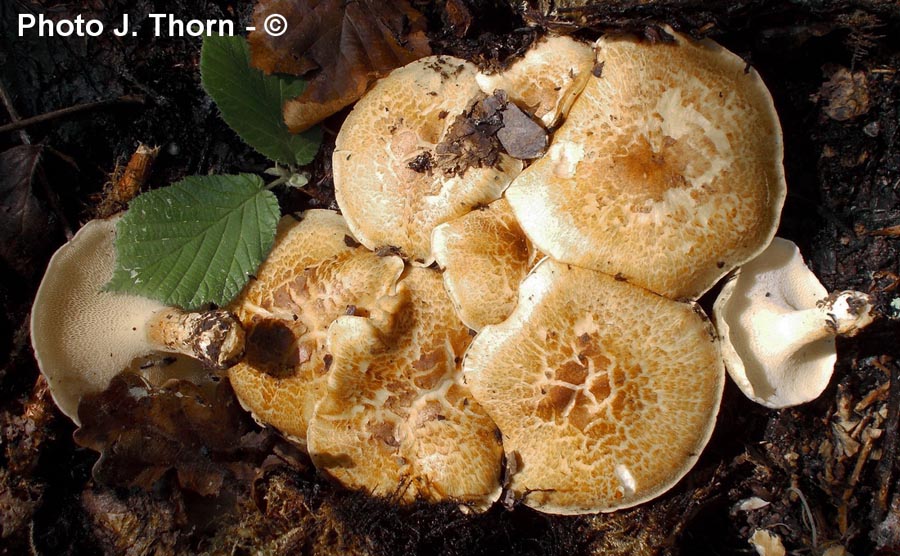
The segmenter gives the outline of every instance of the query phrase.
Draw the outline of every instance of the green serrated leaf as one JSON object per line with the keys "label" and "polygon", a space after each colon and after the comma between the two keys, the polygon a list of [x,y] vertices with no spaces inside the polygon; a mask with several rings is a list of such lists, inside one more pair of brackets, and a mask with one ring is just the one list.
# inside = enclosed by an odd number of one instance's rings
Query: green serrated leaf
{"label": "green serrated leaf", "polygon": [[233,175],[192,176],[166,187],[140,195],[130,203],[130,208],[117,225],[117,266],[107,288],[148,297],[188,309],[196,309],[210,303],[224,305],[237,295],[258,267],[272,246],[280,213],[277,199],[265,186],[261,178],[250,174]]}
{"label": "green serrated leaf", "polygon": [[249,48],[245,39],[239,36],[206,36],[203,40],[200,64],[202,85],[218,107],[224,120],[243,140],[260,153],[277,162],[292,165],[304,165],[312,160],[323,138],[318,126],[299,134],[290,134],[282,116],[282,106],[286,100],[300,96],[306,88],[306,81],[284,76],[267,75],[251,66]]}

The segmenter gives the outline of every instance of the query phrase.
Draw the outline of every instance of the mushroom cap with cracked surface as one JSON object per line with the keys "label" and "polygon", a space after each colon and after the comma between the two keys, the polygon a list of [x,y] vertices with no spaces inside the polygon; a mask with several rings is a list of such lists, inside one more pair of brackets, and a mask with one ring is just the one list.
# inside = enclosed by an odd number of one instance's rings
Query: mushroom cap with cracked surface
{"label": "mushroom cap with cracked surface", "polygon": [[554,138],[546,155],[522,172],[505,192],[524,230],[539,250],[558,260],[626,278],[631,282],[671,298],[697,298],[727,272],[761,252],[774,235],[786,193],[781,129],[773,102],[759,75],[737,56],[711,41],[696,43],[674,32],[674,44],[651,44],[624,37],[602,37],[596,46],[597,66]]}
{"label": "mushroom cap with cracked surface", "polygon": [[238,398],[257,420],[274,427],[301,444],[305,444],[308,422],[324,387],[329,360],[324,348],[327,329],[335,319],[348,313],[379,317],[382,311],[380,300],[391,292],[404,267],[403,261],[397,256],[380,257],[360,246],[352,237],[341,216],[332,211],[310,210],[298,221],[289,215],[280,222],[274,247],[255,278],[230,306],[247,329],[246,358],[229,370],[229,378]]}
{"label": "mushroom cap with cracked surface", "polygon": [[507,318],[516,305],[519,285],[534,264],[534,251],[515,218],[507,201],[502,198],[479,210],[475,210],[461,217],[436,227],[432,237],[432,246],[434,258],[443,271],[444,284],[461,320],[472,329],[478,331],[485,325],[499,323]]}
{"label": "mushroom cap with cracked surface", "polygon": [[549,513],[574,514],[612,511],[642,503],[668,490],[692,467],[712,433],[724,384],[724,372],[719,347],[708,320],[696,305],[673,301],[606,275],[547,259],[538,264],[521,285],[518,306],[505,322],[483,328],[466,353],[463,369],[465,382],[502,431],[504,447],[514,469],[508,488],[527,505]]}
{"label": "mushroom cap with cracked surface", "polygon": [[407,502],[422,499],[430,501],[453,500],[483,511],[499,497],[503,450],[495,424],[461,381],[460,361],[472,338],[466,326],[457,318],[436,270],[412,267],[397,286],[396,302],[401,306],[389,327],[381,326],[364,317],[346,316],[335,321],[328,333],[328,348],[334,357],[324,396],[315,410],[308,434],[308,448],[314,464],[346,486]]}
{"label": "mushroom cap with cracked surface", "polygon": [[474,207],[497,199],[513,178],[521,171],[522,163],[503,153],[492,152],[489,159],[482,159],[477,147],[465,144],[447,145],[456,138],[450,133],[456,123],[482,94],[475,79],[476,67],[462,59],[435,56],[421,59],[398,69],[379,81],[356,105],[343,124],[337,137],[333,160],[336,199],[354,235],[368,248],[395,247],[412,262],[425,266],[431,264],[430,243],[432,230],[437,225],[466,213]]}

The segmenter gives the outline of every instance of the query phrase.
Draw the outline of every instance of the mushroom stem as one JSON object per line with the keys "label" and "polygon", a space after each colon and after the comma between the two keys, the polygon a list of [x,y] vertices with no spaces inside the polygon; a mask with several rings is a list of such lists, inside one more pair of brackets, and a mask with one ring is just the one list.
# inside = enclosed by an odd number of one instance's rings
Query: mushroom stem
{"label": "mushroom stem", "polygon": [[799,351],[805,346],[820,340],[837,336],[852,336],[873,321],[871,297],[866,294],[853,291],[844,291],[832,295],[821,301],[813,308],[788,312],[774,311],[761,311],[753,320],[753,325],[760,339],[758,348],[760,352],[772,356],[779,356],[783,359]]}
{"label": "mushroom stem", "polygon": [[195,358],[207,366],[216,369],[225,369],[236,363],[243,354],[245,334],[240,322],[232,313],[222,310],[213,310],[202,312],[186,312],[180,309],[170,307],[155,313],[147,325],[147,337],[150,343],[161,350],[179,353]]}

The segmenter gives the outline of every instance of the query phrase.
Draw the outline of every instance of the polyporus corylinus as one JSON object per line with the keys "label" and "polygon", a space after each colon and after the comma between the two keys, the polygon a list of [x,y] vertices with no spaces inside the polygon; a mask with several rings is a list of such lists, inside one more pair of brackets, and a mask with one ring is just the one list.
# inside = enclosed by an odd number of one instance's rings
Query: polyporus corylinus
{"label": "polyporus corylinus", "polygon": [[757,257],[741,266],[725,284],[714,305],[713,314],[722,342],[725,365],[731,377],[747,397],[767,407],[783,408],[811,401],[820,395],[830,381],[836,360],[835,336],[852,336],[874,320],[871,296],[860,292],[846,291],[830,294],[806,266],[797,246],[788,240],[775,237],[770,246]]}
{"label": "polyporus corylinus", "polygon": [[152,360],[153,354],[178,354],[193,358],[194,362],[181,358],[173,365],[150,364],[143,372],[154,384],[169,378],[201,375],[204,368],[226,368],[243,354],[244,334],[239,322],[229,313],[219,310],[200,313],[188,313],[144,297],[103,290],[113,274],[116,257],[114,242],[118,218],[90,221],[51,258],[33,304],[30,327],[35,357],[42,372],[47,379],[54,400],[63,413],[79,424],[78,405],[83,395],[103,391],[116,374]]}
{"label": "polyporus corylinus", "polygon": [[574,514],[612,511],[642,503],[668,490],[692,467],[712,433],[724,383],[724,367],[713,329],[697,305],[672,301],[607,275],[545,259],[532,271],[520,287],[518,304],[512,315],[502,323],[485,327],[476,337],[465,356],[463,371],[466,383],[500,429],[507,458],[514,466],[508,488],[527,505],[549,513]]}
{"label": "polyporus corylinus", "polygon": [[597,42],[597,67],[554,137],[548,153],[520,174],[505,193],[524,231],[539,250],[560,261],[605,272],[674,299],[699,297],[727,272],[762,251],[774,235],[785,195],[781,130],[771,97],[756,71],[737,56],[710,41],[696,43],[675,32],[673,44],[639,42],[635,39],[605,36]]}
{"label": "polyporus corylinus", "polygon": [[461,320],[470,328],[477,331],[489,324],[496,324],[506,319],[516,306],[518,287],[534,263],[535,252],[522,231],[507,201],[500,199],[480,210],[475,210],[461,217],[436,227],[432,237],[432,248],[434,258],[443,271],[444,284]]}
{"label": "polyporus corylinus", "polygon": [[280,222],[273,249],[257,273],[257,279],[250,283],[230,306],[247,329],[247,356],[228,371],[231,383],[241,403],[261,422],[275,427],[302,445],[306,443],[307,429],[315,405],[323,395],[330,357],[325,350],[326,333],[332,322],[342,315],[356,314],[374,318],[383,310],[382,299],[392,293],[404,267],[403,261],[397,256],[380,257],[356,243],[341,216],[333,211],[311,210],[304,213],[301,220],[286,215]]}
{"label": "polyporus corylinus", "polygon": [[471,339],[468,328],[457,319],[437,271],[412,267],[399,283],[395,299],[400,306],[393,322],[385,326],[359,316],[343,316],[329,327],[327,349],[334,358],[327,379],[327,388],[316,407],[308,431],[308,449],[315,465],[348,486],[409,502],[422,498],[431,501],[452,500],[483,510],[499,497],[503,450],[493,421],[461,380],[460,361]]}
{"label": "polyporus corylinus", "polygon": [[479,73],[475,78],[484,94],[493,94],[497,89],[506,91],[510,99],[540,121],[545,128],[552,128],[563,118],[586,84],[594,66],[594,53],[589,45],[564,36],[549,36],[541,39],[528,50],[523,57],[503,72],[492,74]]}
{"label": "polyporus corylinus", "polygon": [[432,263],[430,244],[432,230],[437,225],[462,215],[474,208],[497,199],[522,167],[522,162],[497,151],[479,152],[483,145],[468,145],[468,130],[459,131],[466,124],[467,112],[480,95],[475,68],[470,62],[450,57],[427,57],[398,69],[379,81],[356,105],[345,121],[337,137],[333,160],[336,199],[353,235],[369,249],[393,247],[414,263],[426,266]]}

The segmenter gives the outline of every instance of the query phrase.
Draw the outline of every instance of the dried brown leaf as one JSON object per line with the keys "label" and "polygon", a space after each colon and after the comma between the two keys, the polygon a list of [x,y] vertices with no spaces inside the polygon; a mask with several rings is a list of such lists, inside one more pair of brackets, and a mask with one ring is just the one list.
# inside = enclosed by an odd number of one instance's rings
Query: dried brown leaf
{"label": "dried brown leaf", "polygon": [[21,145],[0,153],[0,259],[22,275],[30,275],[34,270],[34,260],[45,253],[49,246],[51,220],[48,213],[33,193],[32,184],[43,147],[34,145]]}
{"label": "dried brown leaf", "polygon": [[[257,29],[249,37],[253,65],[267,73],[284,73],[312,77],[302,96],[286,103],[284,107],[285,121],[292,132],[300,132],[354,102],[363,95],[372,82],[393,70],[431,53],[425,33],[426,19],[405,0],[382,1],[378,0],[309,0],[305,1],[283,0],[261,0],[254,10],[254,22]],[[287,32],[274,38],[263,31],[266,17],[277,13],[287,19]]]}
{"label": "dried brown leaf", "polygon": [[120,497],[114,490],[97,487],[89,487],[82,494],[82,505],[88,518],[92,535],[102,553],[108,555],[133,556],[173,556],[184,553],[180,531],[184,520],[178,500],[160,499],[140,491],[131,493],[126,497]]}
{"label": "dried brown leaf", "polygon": [[[82,425],[75,433],[75,441],[102,454],[92,470],[97,482],[119,486],[138,486],[149,490],[169,469],[175,469],[180,486],[205,496],[217,494],[226,480],[249,475],[240,460],[242,450],[258,451],[259,447],[246,419],[227,383],[220,383],[213,394],[206,393],[198,386],[186,381],[171,381],[160,388],[152,387],[136,374],[124,373],[115,378],[104,392],[86,396],[79,405],[79,415]],[[251,446],[244,442],[245,438],[251,438]]]}

